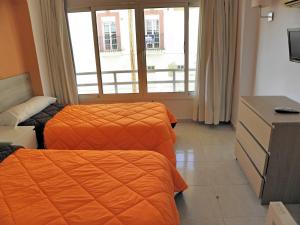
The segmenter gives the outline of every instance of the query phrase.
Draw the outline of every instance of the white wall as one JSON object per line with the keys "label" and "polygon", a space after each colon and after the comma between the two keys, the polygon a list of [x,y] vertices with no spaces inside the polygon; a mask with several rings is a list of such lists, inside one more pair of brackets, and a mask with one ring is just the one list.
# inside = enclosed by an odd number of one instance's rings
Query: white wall
{"label": "white wall", "polygon": [[289,61],[287,30],[289,28],[300,28],[300,8],[289,8],[280,3],[280,0],[274,0],[272,7],[264,9],[263,12],[265,13],[271,10],[275,12],[275,20],[269,24],[265,20],[261,20],[260,25],[260,29],[258,53],[257,64],[256,78],[254,92],[255,95],[285,95],[297,101],[300,101],[300,63],[294,63]]}

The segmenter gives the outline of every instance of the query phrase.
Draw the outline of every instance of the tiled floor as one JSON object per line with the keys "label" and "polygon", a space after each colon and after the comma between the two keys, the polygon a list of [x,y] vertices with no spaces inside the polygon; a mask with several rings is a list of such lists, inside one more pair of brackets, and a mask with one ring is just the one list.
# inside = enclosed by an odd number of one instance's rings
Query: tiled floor
{"label": "tiled floor", "polygon": [[[267,210],[267,206],[262,206],[250,187],[237,162],[234,157],[234,142],[235,134],[233,128],[228,125],[224,125],[216,127],[202,125],[191,122],[182,122],[177,125],[175,129],[177,136],[176,150],[177,160],[177,167],[179,171],[188,183],[189,187],[182,195],[177,196],[176,201],[181,217],[181,225],[264,225]],[[292,213],[300,218],[300,206],[289,206]]]}

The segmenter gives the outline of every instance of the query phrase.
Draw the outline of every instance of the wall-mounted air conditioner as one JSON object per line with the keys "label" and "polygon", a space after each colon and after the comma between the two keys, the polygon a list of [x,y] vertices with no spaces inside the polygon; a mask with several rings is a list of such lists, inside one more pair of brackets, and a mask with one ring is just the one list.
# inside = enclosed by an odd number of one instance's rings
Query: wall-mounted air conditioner
{"label": "wall-mounted air conditioner", "polygon": [[286,6],[291,7],[300,7],[300,0],[283,0],[283,2]]}

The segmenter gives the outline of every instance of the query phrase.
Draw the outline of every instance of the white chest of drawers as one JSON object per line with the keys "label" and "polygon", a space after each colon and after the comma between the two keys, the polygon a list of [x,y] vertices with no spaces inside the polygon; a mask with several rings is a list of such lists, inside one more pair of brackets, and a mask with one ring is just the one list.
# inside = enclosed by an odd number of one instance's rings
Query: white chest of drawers
{"label": "white chest of drawers", "polygon": [[18,145],[22,146],[26,148],[36,149],[37,147],[36,135],[33,126],[22,126],[14,127],[4,126],[0,126],[0,143],[10,143],[14,145]]}
{"label": "white chest of drawers", "polygon": [[253,189],[264,205],[272,201],[281,201],[287,203],[300,203],[300,114],[279,114],[274,112],[274,107],[291,107],[300,110],[300,104],[285,97],[281,96],[255,96],[251,97],[242,97],[240,102],[239,117],[239,121],[237,126],[235,155],[241,167],[248,179]]}

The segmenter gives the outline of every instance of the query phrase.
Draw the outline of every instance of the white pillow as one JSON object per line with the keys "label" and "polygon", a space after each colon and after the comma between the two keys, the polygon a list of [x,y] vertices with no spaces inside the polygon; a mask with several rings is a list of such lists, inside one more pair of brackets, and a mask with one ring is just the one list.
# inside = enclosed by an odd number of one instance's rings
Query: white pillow
{"label": "white pillow", "polygon": [[15,126],[41,111],[48,106],[56,102],[56,98],[44,96],[36,96],[25,102],[21,104],[15,106],[5,111],[0,114],[0,126]]}

